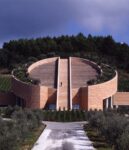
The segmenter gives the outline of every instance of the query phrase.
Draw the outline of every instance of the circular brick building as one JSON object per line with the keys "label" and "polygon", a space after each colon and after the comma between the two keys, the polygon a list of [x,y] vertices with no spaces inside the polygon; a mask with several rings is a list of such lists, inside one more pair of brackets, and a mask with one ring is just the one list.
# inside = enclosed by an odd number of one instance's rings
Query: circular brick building
{"label": "circular brick building", "polygon": [[102,80],[104,75],[103,69],[95,63],[91,61],[84,59],[75,57],[71,57],[63,59],[59,57],[53,57],[55,58],[50,58],[38,61],[29,66],[27,70],[28,77],[33,80],[39,81],[35,84],[32,84],[24,82],[19,79],[13,75],[12,80],[12,91],[17,98],[17,102],[24,107],[34,108],[55,109],[59,109],[63,110],[64,109],[68,110],[75,109],[83,109],[87,110],[92,109],[102,109],[106,107],[112,107],[112,97],[117,91],[117,73],[116,71],[105,80]]}

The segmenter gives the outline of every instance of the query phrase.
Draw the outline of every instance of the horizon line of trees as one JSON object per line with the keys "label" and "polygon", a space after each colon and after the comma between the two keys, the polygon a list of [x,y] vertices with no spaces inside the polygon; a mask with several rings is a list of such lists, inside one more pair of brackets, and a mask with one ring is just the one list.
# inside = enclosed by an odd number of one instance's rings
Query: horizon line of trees
{"label": "horizon line of trees", "polygon": [[30,64],[38,60],[56,56],[65,57],[73,56],[78,57],[89,59],[99,64],[104,63],[118,69],[119,73],[119,84],[118,89],[121,91],[129,91],[129,46],[125,43],[116,42],[110,35],[106,36],[93,36],[89,34],[88,36],[84,36],[82,33],[78,33],[80,34],[70,36],[66,35],[65,37],[64,35],[57,37],[45,37],[33,39],[26,39],[12,40],[8,42],[5,42],[2,49],[0,49],[0,67],[3,68],[7,68],[11,73],[11,70],[25,63]]}
{"label": "horizon line of trees", "polygon": [[42,58],[51,57],[56,55],[60,55],[62,57],[73,56],[78,53],[79,57],[83,57],[88,54],[95,55],[101,58],[103,57],[106,59],[107,57],[107,61],[110,60],[109,63],[111,62],[112,63],[119,68],[129,70],[129,47],[126,43],[122,43],[116,42],[115,41],[110,35],[108,36],[96,36],[88,35],[87,37],[85,36],[81,33],[77,34],[79,35],[73,36],[67,36],[69,35],[63,36],[64,35],[57,37],[47,37],[32,39],[26,39],[12,40],[9,42],[5,42],[2,49],[0,51],[0,66],[8,67],[11,65],[19,63],[26,62],[27,61],[29,57],[34,57],[38,59]]}

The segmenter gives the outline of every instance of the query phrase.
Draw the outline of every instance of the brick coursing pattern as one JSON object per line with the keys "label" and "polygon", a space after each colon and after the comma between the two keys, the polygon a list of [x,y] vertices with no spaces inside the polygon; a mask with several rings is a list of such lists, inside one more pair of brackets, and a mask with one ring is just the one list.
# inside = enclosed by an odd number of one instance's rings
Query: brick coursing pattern
{"label": "brick coursing pattern", "polygon": [[[103,100],[106,98],[113,96],[117,91],[117,74],[116,72],[116,76],[112,79],[106,82],[100,84],[87,86],[83,87],[75,88],[75,89],[71,87],[72,89],[72,103],[75,104],[80,104],[80,107],[83,109],[88,109],[86,110],[93,109],[103,109]],[[12,76],[12,87],[11,91],[15,94],[14,95],[24,99],[26,105],[25,106],[29,108],[43,108],[47,105],[45,104],[56,104],[57,102],[57,89],[53,88],[50,88],[46,86],[38,85],[34,85],[25,83]],[[30,72],[35,67],[44,63],[55,61],[57,60],[57,58],[53,58],[51,61],[51,57],[49,60],[42,60],[38,62],[35,63],[29,67],[28,72]],[[80,58],[72,58],[80,61]],[[87,63],[91,65],[93,63],[89,61]],[[120,96],[116,94],[115,97],[115,98]],[[95,63],[93,65],[95,69],[96,68]],[[0,97],[0,102],[2,102],[1,98]],[[114,103],[115,105],[115,101],[114,99]],[[118,98],[117,99],[118,102]]]}
{"label": "brick coursing pattern", "polygon": [[88,86],[88,110],[91,109],[98,109],[102,110],[103,108],[103,100],[107,98],[111,97],[117,92],[117,88],[118,78],[117,72],[116,71],[116,76],[112,79],[106,82],[99,84]]}
{"label": "brick coursing pattern", "polygon": [[129,92],[117,92],[113,97],[113,105],[118,105],[116,106],[121,105],[129,105]]}

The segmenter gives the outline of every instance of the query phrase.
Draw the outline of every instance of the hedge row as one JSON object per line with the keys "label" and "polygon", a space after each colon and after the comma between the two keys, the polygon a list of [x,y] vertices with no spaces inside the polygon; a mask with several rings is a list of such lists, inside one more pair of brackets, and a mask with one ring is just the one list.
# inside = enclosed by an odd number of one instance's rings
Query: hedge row
{"label": "hedge row", "polygon": [[112,111],[99,112],[95,111],[97,112],[91,112],[88,118],[90,126],[93,128],[96,128],[96,131],[99,132],[100,135],[105,137],[106,141],[111,145],[113,149],[118,150],[127,150],[129,146],[129,118],[122,115],[118,113],[110,112]]}
{"label": "hedge row", "polygon": [[33,130],[38,128],[41,125],[42,115],[41,111],[39,110],[32,111],[27,109],[23,110],[21,108],[14,110],[13,108],[11,111],[11,106],[9,109],[5,110],[5,115],[9,117],[10,114],[11,116],[12,117],[8,120],[6,120],[6,121],[1,118],[0,119],[0,150],[10,150],[11,147],[11,150],[19,150],[21,146],[21,145],[24,141],[28,134],[30,134]]}

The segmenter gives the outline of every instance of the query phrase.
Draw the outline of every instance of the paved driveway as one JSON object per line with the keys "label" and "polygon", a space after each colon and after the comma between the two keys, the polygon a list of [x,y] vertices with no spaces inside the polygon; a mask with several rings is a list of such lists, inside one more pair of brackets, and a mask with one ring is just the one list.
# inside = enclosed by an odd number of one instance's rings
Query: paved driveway
{"label": "paved driveway", "polygon": [[86,122],[78,122],[64,123],[52,122],[48,122],[44,121],[46,122],[42,122],[47,125],[46,129],[43,132],[37,141],[32,149],[33,150],[94,150],[92,143],[88,138],[85,133],[83,129],[83,124]]}

